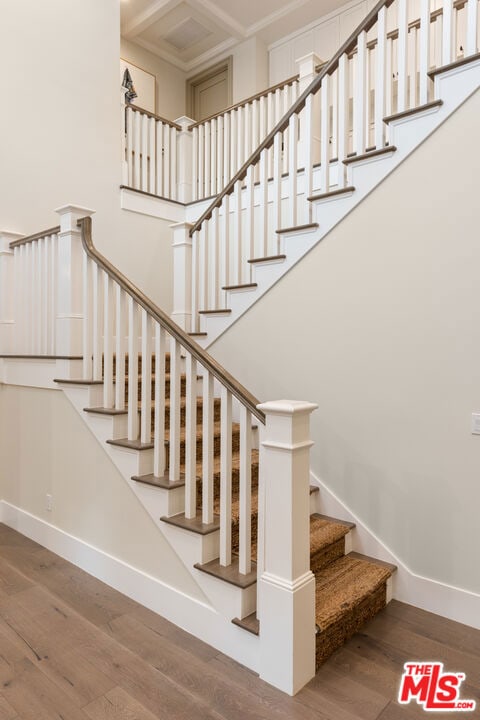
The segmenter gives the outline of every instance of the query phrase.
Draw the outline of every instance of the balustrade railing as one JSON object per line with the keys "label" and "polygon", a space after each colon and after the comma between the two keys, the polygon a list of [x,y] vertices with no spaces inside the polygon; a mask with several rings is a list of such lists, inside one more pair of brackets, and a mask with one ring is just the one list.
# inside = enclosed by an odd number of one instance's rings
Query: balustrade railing
{"label": "balustrade railing", "polygon": [[[280,633],[290,645],[300,622],[309,639],[294,651],[294,669],[291,656],[277,657],[277,639],[272,644],[266,631],[260,666],[268,681],[291,693],[311,678],[315,670],[314,577],[309,570],[309,504],[308,423],[305,418],[317,407],[309,403],[282,401],[259,405],[259,401],[95,249],[92,241],[90,212],[72,205],[59,209],[61,226],[12,241],[13,233],[1,233],[0,276],[14,263],[16,281],[7,283],[0,299],[0,318],[14,305],[15,344],[7,349],[0,333],[0,358],[25,356],[75,360],[70,369],[78,373],[81,358],[81,383],[101,382],[103,412],[127,411],[127,443],[130,447],[154,449],[151,473],[161,487],[185,485],[183,515],[187,521],[196,519],[218,534],[218,565],[242,576],[250,575],[259,580],[258,592],[264,595],[259,611],[266,630],[274,625],[276,639]],[[274,610],[287,592],[291,597],[287,604],[292,611],[283,615],[280,623]],[[259,453],[252,423],[258,423],[264,448]],[[294,592],[299,576],[306,589],[300,594]],[[295,437],[305,451],[299,454],[290,437]],[[290,505],[294,493],[296,511],[292,522]],[[277,538],[279,524],[282,529],[281,538]]]}
{"label": "balustrade railing", "polygon": [[[298,97],[299,91],[299,80],[296,76],[200,122],[172,122],[132,105],[125,105],[122,93],[123,143],[124,168],[123,175],[123,184],[128,187],[172,200],[197,201],[218,194]],[[181,132],[187,127],[191,136],[186,138],[185,147],[181,146]],[[179,189],[179,183],[190,188],[187,198]],[[187,163],[189,178],[184,177]]]}
{"label": "balustrade railing", "polygon": [[55,227],[25,238],[21,238],[9,244],[13,254],[13,278],[15,323],[11,350],[19,354],[44,355],[55,355],[57,351],[56,335],[58,234],[61,227]]}
{"label": "balustrade railing", "polygon": [[124,141],[124,172],[123,183],[129,187],[173,200],[177,200],[177,173],[178,159],[177,136],[182,126],[129,104],[123,106],[122,115],[124,123],[123,135]]}
{"label": "balustrade railing", "polygon": [[199,330],[199,313],[226,309],[226,289],[252,283],[252,260],[280,255],[281,251],[280,231],[312,222],[312,205],[308,198],[347,187],[349,180],[348,166],[350,158],[361,156],[370,151],[389,151],[389,129],[383,118],[425,105],[433,100],[432,70],[477,53],[479,45],[478,0],[446,0],[433,6],[433,0],[422,0],[414,7],[412,0],[382,0],[372,10],[358,28],[320,72],[211,204],[190,231],[192,239],[192,333]]}

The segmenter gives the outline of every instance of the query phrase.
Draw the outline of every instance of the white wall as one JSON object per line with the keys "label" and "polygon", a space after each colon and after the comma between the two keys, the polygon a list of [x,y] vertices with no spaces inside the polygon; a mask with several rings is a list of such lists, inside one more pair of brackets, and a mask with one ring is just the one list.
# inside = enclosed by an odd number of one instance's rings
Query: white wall
{"label": "white wall", "polygon": [[184,115],[186,110],[186,73],[147,50],[121,37],[120,53],[122,58],[155,75],[156,81],[156,113],[169,120],[174,120]]}
{"label": "white wall", "polygon": [[233,77],[232,100],[233,104],[241,101],[267,88],[269,84],[268,79],[268,53],[266,47],[259,38],[253,37],[235,46],[231,52],[233,59]]}
{"label": "white wall", "polygon": [[15,3],[3,3],[0,27],[0,64],[3,69],[2,93],[5,103],[0,116],[0,228],[29,234],[58,224],[54,208],[69,203],[79,204],[96,210],[94,222],[94,241],[103,253],[169,312],[171,305],[171,261],[170,232],[166,224],[147,217],[120,211],[119,186],[121,182],[119,58],[120,54],[119,0],[44,0],[15,0]]}
{"label": "white wall", "polygon": [[[170,545],[164,538],[79,416],[61,391],[0,385],[0,499],[5,501],[112,556],[190,596],[204,601],[204,596]],[[53,511],[46,511],[46,493],[53,495]]]}
{"label": "white wall", "polygon": [[480,436],[471,436],[471,412],[480,410],[480,311],[478,301],[480,246],[478,239],[478,185],[475,180],[480,161],[480,144],[476,142],[480,112],[480,92],[475,94],[335,229],[214,344],[208,351],[262,401],[283,398],[303,399],[319,403],[319,409],[312,417],[312,470],[414,573],[476,593],[480,592],[478,512],[480,505]]}

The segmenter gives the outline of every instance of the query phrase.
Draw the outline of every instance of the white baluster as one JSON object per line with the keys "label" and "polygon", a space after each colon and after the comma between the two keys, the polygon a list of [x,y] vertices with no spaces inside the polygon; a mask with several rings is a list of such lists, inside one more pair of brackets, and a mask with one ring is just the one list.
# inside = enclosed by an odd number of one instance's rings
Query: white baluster
{"label": "white baluster", "polygon": [[148,152],[149,160],[148,164],[149,182],[148,191],[153,194],[155,194],[156,165],[156,156],[155,137],[156,129],[155,131],[156,122],[155,118],[149,118],[148,123],[149,138],[148,141]]}
{"label": "white baluster", "polygon": [[165,449],[165,344],[165,331],[158,322],[155,322],[155,337],[154,341],[155,345],[155,383],[154,406],[154,473],[154,477],[163,477],[165,473],[166,456]]}
{"label": "white baluster", "polygon": [[[261,153],[259,161],[260,176],[258,192],[259,192],[259,242],[255,244],[252,237],[251,247],[252,252],[251,257],[261,257],[263,254],[268,255],[269,234],[268,217],[269,206],[268,208],[268,180],[269,158],[269,149],[264,149]],[[253,254],[256,250],[256,244],[261,248],[259,254]]]}
{"label": "white baluster", "polygon": [[386,51],[386,8],[382,7],[379,12],[377,26],[376,65],[375,92],[375,115],[374,119],[375,127],[375,136],[374,143],[377,150],[384,146],[384,126],[383,119],[385,116],[385,93]]}
{"label": "white baluster", "polygon": [[125,410],[125,370],[126,348],[126,292],[118,285],[116,285],[115,292],[116,337],[115,346],[116,367],[115,374],[115,409],[120,410]]}
{"label": "white baluster", "polygon": [[163,148],[164,144],[163,137],[163,123],[157,120],[156,125],[156,194],[163,197],[165,195],[164,186],[164,163]]}
{"label": "white baluster", "polygon": [[224,136],[223,157],[224,161],[223,174],[223,187],[228,183],[231,176],[230,163],[230,147],[232,143],[231,138],[231,131],[230,127],[231,119],[231,113],[226,113],[224,117]]}
{"label": "white baluster", "polygon": [[478,14],[478,0],[468,0],[467,5],[467,18],[466,41],[465,55],[468,56],[475,54],[477,50]]}
{"label": "white baluster", "polygon": [[348,136],[349,114],[349,94],[348,90],[349,86],[348,73],[348,57],[344,52],[339,59],[338,78],[338,143],[337,152],[338,160],[337,183],[339,188],[345,187],[345,168],[343,161],[346,157],[348,153]]}
{"label": "white baluster", "polygon": [[238,110],[234,110],[230,112],[231,120],[230,148],[231,155],[230,166],[230,176],[232,177],[237,172],[238,168],[237,150],[238,116]]}
{"label": "white baluster", "polygon": [[40,286],[41,298],[41,322],[40,345],[40,354],[47,354],[48,350],[48,294],[50,282],[49,269],[48,245],[50,237],[47,236],[39,241],[40,250],[41,280]]}
{"label": "white baluster", "polygon": [[103,277],[104,320],[103,329],[103,407],[111,409],[114,405],[113,382],[113,349],[114,337],[113,314],[113,283],[110,277],[104,272]]}
{"label": "white baluster", "polygon": [[192,237],[192,286],[191,299],[192,303],[191,322],[191,332],[194,333],[197,329],[199,293],[200,261],[199,254],[200,232],[196,231]]}
{"label": "white baluster", "polygon": [[232,397],[230,392],[226,388],[222,386],[221,393],[221,428],[220,477],[220,565],[227,566],[231,564],[232,554],[231,544],[232,516]]}
{"label": "white baluster", "polygon": [[141,188],[140,159],[141,149],[141,127],[142,115],[136,110],[133,117],[134,123],[133,150],[133,180],[132,187],[139,189]]}
{"label": "white baluster", "polygon": [[416,79],[417,73],[417,41],[418,39],[416,27],[412,27],[409,32],[410,45],[409,56],[409,103],[411,108],[416,107],[417,103],[416,96],[417,98],[417,83]]}
{"label": "white baluster", "polygon": [[[245,195],[246,203],[246,246],[248,246],[248,255],[245,253],[242,257],[242,265],[246,265],[245,260],[254,256],[255,249],[254,192],[254,166],[250,165],[247,170]],[[265,212],[262,194],[260,197],[260,213]],[[262,228],[260,225],[259,234],[262,235]],[[250,272],[250,266],[247,265],[248,273]],[[250,281],[250,279],[247,274],[247,281]]]}
{"label": "white baluster", "polygon": [[251,413],[241,404],[240,409],[240,462],[239,533],[239,572],[242,574],[248,574],[251,570],[251,450],[252,442]]}
{"label": "white baluster", "polygon": [[[282,157],[282,133],[278,133],[274,136],[273,153],[273,230],[275,231],[282,228],[282,209],[281,205],[282,201],[282,175],[281,171]],[[259,258],[264,253],[268,256],[268,244],[267,247],[262,249]],[[272,254],[277,254],[279,248],[275,248],[275,252]]]}
{"label": "white baluster", "polygon": [[181,377],[180,371],[181,355],[181,349],[180,344],[176,339],[170,338],[170,409],[169,438],[169,478],[170,482],[177,482],[180,478],[180,429]]}
{"label": "white baluster", "polygon": [[218,207],[213,209],[210,227],[210,241],[208,262],[210,305],[213,310],[219,308],[219,281],[220,277],[219,258],[219,229],[220,231],[219,211]]}
{"label": "white baluster", "polygon": [[55,321],[57,309],[57,288],[56,284],[57,264],[57,253],[58,237],[56,234],[51,237],[50,246],[50,275],[51,283],[49,297],[50,334],[50,354],[55,355],[56,353],[56,325]]}
{"label": "white baluster", "polygon": [[92,272],[93,296],[93,380],[102,380],[102,307],[101,286],[102,288],[101,277],[103,271],[98,267],[96,263],[93,263]]}
{"label": "white baluster", "polygon": [[213,196],[216,194],[217,174],[217,135],[216,130],[217,122],[215,117],[210,122],[210,134],[211,138],[210,147],[210,183],[209,196]]}
{"label": "white baluster", "polygon": [[454,21],[453,14],[454,10],[453,5],[453,0],[443,0],[442,33],[442,64],[446,65],[452,62],[453,32]]}
{"label": "white baluster", "polygon": [[217,161],[216,186],[215,193],[219,194],[228,181],[226,176],[223,176],[224,168],[224,149],[226,149],[225,143],[224,124],[224,116],[219,116],[217,119]]}
{"label": "white baluster", "polygon": [[[313,192],[313,162],[312,158],[313,144],[313,94],[307,96],[303,113],[303,148],[305,171],[305,197],[307,200],[307,210],[308,214],[307,221],[308,223],[312,222],[313,212],[312,202],[308,202],[308,198],[312,196]],[[340,166],[340,159],[338,164]]]}
{"label": "white baluster", "polygon": [[203,378],[203,414],[202,463],[202,522],[210,525],[213,521],[213,458],[214,436],[214,424],[213,420],[214,412],[214,387],[213,376],[208,371],[204,371]]}
{"label": "white baluster", "polygon": [[403,112],[407,107],[407,87],[408,55],[408,9],[407,0],[398,0],[398,25],[399,31],[397,45],[397,70],[398,74],[397,89],[397,112]]}
{"label": "white baluster", "polygon": [[321,96],[321,154],[320,185],[323,193],[328,192],[330,183],[329,178],[329,117],[330,95],[329,89],[330,77],[327,73],[323,78],[320,92]]}
{"label": "white baluster", "polygon": [[128,440],[135,441],[138,439],[138,342],[139,333],[138,312],[138,305],[129,295],[128,300]]}
{"label": "white baluster", "polygon": [[205,151],[204,160],[205,164],[204,168],[205,178],[205,197],[209,197],[211,194],[211,131],[211,125],[210,121],[207,121],[204,126],[205,128]]}
{"label": "white baluster", "polygon": [[242,248],[243,244],[242,233],[242,182],[240,179],[235,185],[235,203],[234,226],[234,231],[233,235],[235,248],[235,255],[233,259],[234,263],[234,277],[236,277],[236,284],[242,284]]}
{"label": "white baluster", "polygon": [[171,126],[170,131],[170,172],[171,176],[170,181],[170,186],[171,188],[169,197],[173,200],[177,200],[177,139],[178,133],[177,128]]}
{"label": "white baluster", "polygon": [[222,287],[230,285],[230,205],[230,195],[226,195],[223,200],[222,207],[222,241],[220,245],[222,274],[221,281]]}
{"label": "white baluster", "polygon": [[172,192],[171,183],[171,143],[170,126],[165,123],[163,131],[163,138],[164,142],[163,151],[164,177],[164,195],[167,199],[172,197],[171,192]]}
{"label": "white baluster", "polygon": [[245,132],[244,109],[241,105],[237,110],[237,137],[236,141],[237,149],[237,168],[240,169],[244,163],[245,157],[245,151],[244,144]]}
{"label": "white baluster", "polygon": [[144,191],[148,191],[148,117],[146,114],[142,114],[141,131],[141,182],[140,189]]}
{"label": "white baluster", "polygon": [[428,99],[429,79],[427,74],[429,69],[430,47],[430,0],[420,0],[420,47],[419,70],[419,101],[420,105],[427,103]]}
{"label": "white baluster", "polygon": [[93,262],[84,252],[83,257],[83,351],[83,379],[93,379],[93,320],[92,297],[92,278]]}
{"label": "white baluster", "polygon": [[193,135],[193,151],[192,174],[192,193],[193,191],[192,199],[196,201],[199,197],[198,179],[199,157],[199,148],[198,135],[199,131],[198,127],[194,127],[192,131]]}
{"label": "white baluster", "polygon": [[135,114],[133,110],[127,106],[126,111],[126,126],[127,128],[126,145],[128,175],[128,186],[133,188],[133,171],[134,149],[134,116]]}
{"label": "white baluster", "polygon": [[206,198],[205,187],[205,166],[206,162],[205,153],[205,126],[201,124],[198,128],[198,195],[198,199]]}
{"label": "white baluster", "polygon": [[152,328],[151,319],[145,310],[141,308],[141,335],[142,339],[141,362],[142,369],[141,376],[141,386],[142,390],[141,399],[141,413],[140,434],[142,443],[151,443],[151,426],[152,422],[151,413],[152,389],[152,374],[151,370],[152,366]]}
{"label": "white baluster", "polygon": [[353,129],[354,151],[357,155],[362,155],[365,151],[365,128],[366,86],[366,32],[362,31],[358,37],[356,60],[356,67],[354,91],[354,108],[353,117],[354,125]]}
{"label": "white baluster", "polygon": [[289,226],[294,227],[297,223],[297,205],[298,201],[297,190],[297,160],[298,154],[297,150],[298,140],[298,116],[295,112],[290,118],[289,122],[288,137],[288,145],[289,151],[288,166],[289,178],[288,176],[289,194]]}
{"label": "white baluster", "polygon": [[191,519],[196,517],[197,476],[196,465],[197,423],[197,395],[196,391],[197,383],[197,364],[195,358],[189,353],[187,353],[186,360],[186,393],[185,426],[185,517]]}

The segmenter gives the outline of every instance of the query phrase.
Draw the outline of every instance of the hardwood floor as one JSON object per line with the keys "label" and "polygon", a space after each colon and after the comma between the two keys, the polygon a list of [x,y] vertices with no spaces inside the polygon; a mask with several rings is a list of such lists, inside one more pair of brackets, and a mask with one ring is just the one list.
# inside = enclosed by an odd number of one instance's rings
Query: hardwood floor
{"label": "hardwood floor", "polygon": [[[292,699],[265,684],[252,672],[11,529],[0,524],[0,720],[248,720],[252,719],[305,720],[409,720],[427,715],[418,705],[399,706],[395,701],[403,664],[407,660],[440,660],[449,670],[466,672],[467,678],[462,687],[462,697],[480,700],[480,632],[394,601],[370,625],[331,657],[305,689]],[[435,713],[451,718],[453,713]]]}

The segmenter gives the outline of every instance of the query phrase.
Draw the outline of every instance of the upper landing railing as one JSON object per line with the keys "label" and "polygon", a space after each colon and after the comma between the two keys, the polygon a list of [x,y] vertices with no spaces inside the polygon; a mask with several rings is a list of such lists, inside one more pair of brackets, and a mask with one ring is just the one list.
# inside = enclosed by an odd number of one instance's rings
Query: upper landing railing
{"label": "upper landing railing", "polygon": [[234,176],[214,199],[190,231],[192,239],[192,333],[201,330],[199,313],[228,312],[228,290],[251,286],[254,279],[253,264],[265,258],[282,257],[282,232],[313,223],[313,208],[311,198],[342,190],[350,185],[350,164],[367,153],[383,154],[395,151],[390,142],[389,120],[394,116],[442,99],[435,98],[433,79],[438,69],[477,54],[479,41],[478,0],[446,0],[432,10],[432,0],[419,0],[420,17],[415,17],[412,0],[381,0],[318,74]]}
{"label": "upper landing railing", "polygon": [[172,200],[184,202],[194,201],[214,196],[222,189],[297,98],[299,91],[299,77],[295,76],[201,121],[196,123],[183,118],[173,122],[132,105],[124,105],[122,111],[124,145],[123,150],[124,161],[123,184],[129,187]]}

